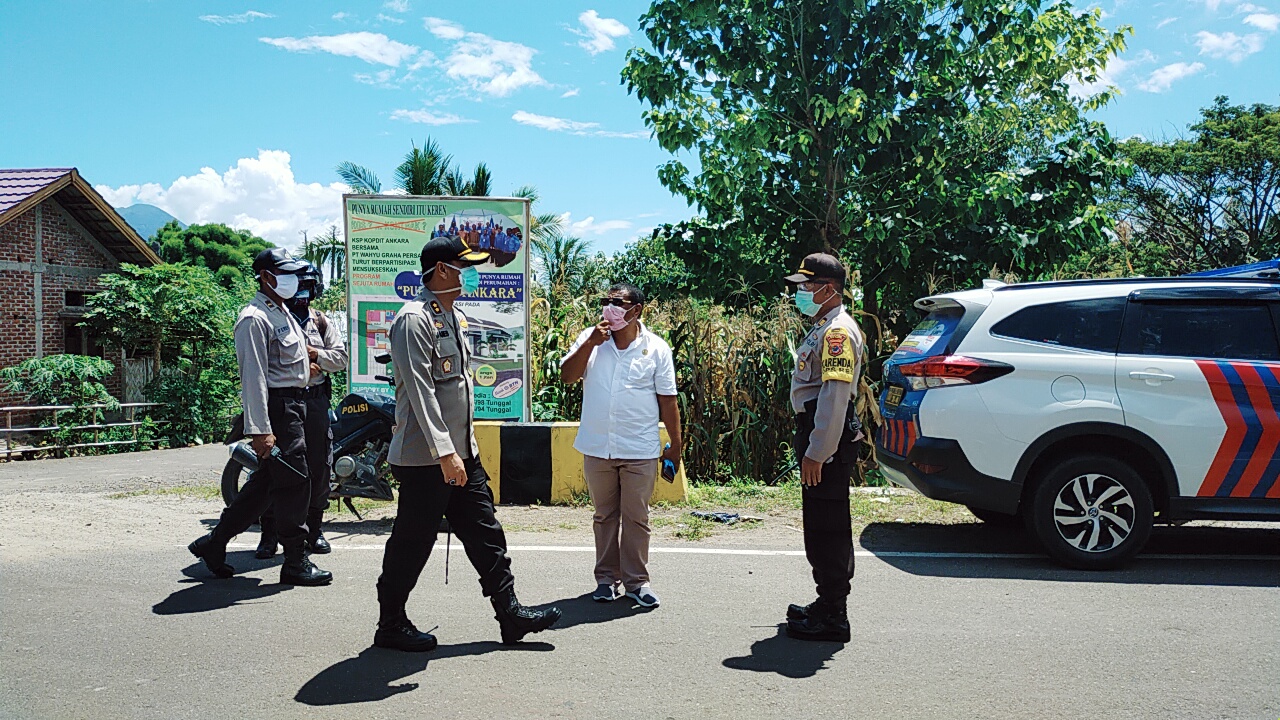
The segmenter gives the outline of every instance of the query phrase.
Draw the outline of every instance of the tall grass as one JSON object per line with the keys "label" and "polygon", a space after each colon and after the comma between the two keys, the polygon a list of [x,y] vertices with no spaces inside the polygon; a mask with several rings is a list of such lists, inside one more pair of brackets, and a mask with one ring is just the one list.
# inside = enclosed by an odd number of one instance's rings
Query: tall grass
{"label": "tall grass", "polygon": [[[646,307],[644,323],[672,346],[685,436],[684,463],[690,477],[701,482],[771,482],[792,468],[794,421],[788,395],[795,347],[808,328],[789,300],[779,299],[745,309],[731,309],[691,300],[651,303]],[[580,331],[600,321],[595,296],[564,301],[542,298],[532,303],[530,348],[533,408],[536,421],[578,421],[581,409],[581,384],[566,385],[560,381],[559,362]],[[874,386],[864,380],[859,387],[858,410],[869,438],[878,424]],[[868,438],[863,449],[858,478],[863,478],[874,463],[874,448]]]}

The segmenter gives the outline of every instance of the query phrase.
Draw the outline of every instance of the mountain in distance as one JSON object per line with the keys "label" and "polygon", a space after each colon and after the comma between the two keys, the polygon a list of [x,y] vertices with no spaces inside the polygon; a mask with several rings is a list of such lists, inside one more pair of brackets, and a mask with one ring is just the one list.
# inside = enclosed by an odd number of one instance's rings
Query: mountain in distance
{"label": "mountain in distance", "polygon": [[[156,206],[148,204],[135,204],[124,208],[118,208],[117,211],[142,238],[148,240],[162,227],[169,222],[178,219]],[[184,223],[178,221],[183,228],[188,226]]]}

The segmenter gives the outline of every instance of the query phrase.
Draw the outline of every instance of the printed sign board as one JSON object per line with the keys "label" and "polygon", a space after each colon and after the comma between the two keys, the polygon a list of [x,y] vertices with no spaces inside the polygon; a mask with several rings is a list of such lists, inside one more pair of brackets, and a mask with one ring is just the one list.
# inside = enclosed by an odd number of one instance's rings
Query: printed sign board
{"label": "printed sign board", "polygon": [[528,421],[528,276],[529,201],[517,198],[477,198],[388,195],[344,195],[344,218],[346,231],[350,365],[348,375],[349,392],[393,394],[392,388],[374,376],[388,374],[376,357],[390,352],[389,332],[397,310],[421,291],[420,253],[425,242],[439,235],[457,235],[471,247],[491,253],[491,260],[480,267],[480,287],[476,294],[461,296],[454,304],[466,317],[465,335],[472,353],[470,372],[474,386],[476,419]]}

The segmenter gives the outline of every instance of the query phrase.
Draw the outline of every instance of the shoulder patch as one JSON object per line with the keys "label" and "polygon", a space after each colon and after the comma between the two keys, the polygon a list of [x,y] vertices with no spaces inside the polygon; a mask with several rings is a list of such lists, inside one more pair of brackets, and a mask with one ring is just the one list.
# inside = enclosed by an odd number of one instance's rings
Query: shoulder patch
{"label": "shoulder patch", "polygon": [[842,327],[836,326],[829,329],[823,338],[821,358],[822,376],[822,382],[833,380],[844,382],[852,382],[854,378],[854,369],[856,361],[854,357],[854,346],[847,330]]}

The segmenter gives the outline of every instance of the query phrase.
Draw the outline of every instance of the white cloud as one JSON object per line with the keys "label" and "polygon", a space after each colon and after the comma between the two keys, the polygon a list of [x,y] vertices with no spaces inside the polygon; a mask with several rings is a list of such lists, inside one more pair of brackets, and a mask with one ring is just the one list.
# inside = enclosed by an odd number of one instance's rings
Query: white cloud
{"label": "white cloud", "polygon": [[568,98],[578,96],[580,92],[580,88],[574,88],[561,94],[560,98]]}
{"label": "white cloud", "polygon": [[138,203],[153,204],[189,224],[217,222],[246,230],[279,245],[296,246],[303,230],[313,234],[333,225],[341,226],[341,195],[350,189],[339,181],[328,184],[297,182],[292,171],[290,153],[279,150],[259,150],[256,158],[242,158],[221,174],[209,167],[203,167],[196,175],[180,177],[166,188],[156,183],[95,188],[116,208]]}
{"label": "white cloud", "polygon": [[262,37],[259,41],[294,52],[320,51],[342,56],[355,57],[373,64],[380,64],[397,67],[405,60],[417,54],[419,48],[389,39],[386,35],[361,31],[329,36],[312,36],[301,38],[286,37],[278,38]]}
{"label": "white cloud", "polygon": [[1262,50],[1264,45],[1263,35],[1255,33],[1244,36],[1239,36],[1231,32],[1217,34],[1206,31],[1196,33],[1196,45],[1200,50],[1200,54],[1216,58],[1224,58],[1234,63],[1239,63],[1248,56]]}
{"label": "white cloud", "polygon": [[435,126],[476,122],[451,113],[437,113],[427,110],[417,110],[397,109],[391,113],[391,118],[395,120],[402,120]]}
{"label": "white cloud", "polygon": [[1280,15],[1264,12],[1247,15],[1243,22],[1248,25],[1270,32],[1276,32],[1280,27]]}
{"label": "white cloud", "polygon": [[587,39],[579,42],[579,46],[587,50],[590,54],[595,55],[615,48],[614,38],[622,37],[630,34],[630,30],[620,21],[610,18],[603,18],[594,10],[587,10],[579,15],[578,19],[582,26],[583,30],[573,30],[574,33]]}
{"label": "white cloud", "polygon": [[534,114],[521,110],[513,114],[512,119],[517,123],[554,132],[566,132],[574,135],[625,138],[643,138],[649,135],[648,131],[621,132],[602,130],[598,123],[576,121],[563,118]]}
{"label": "white cloud", "polygon": [[227,24],[240,24],[252,21],[258,19],[266,19],[275,17],[274,15],[256,11],[246,11],[248,12],[230,15],[203,15],[199,17],[200,20],[218,25]]}
{"label": "white cloud", "polygon": [[383,8],[393,12],[402,13],[408,12],[410,8],[408,0],[388,0],[383,4]]}
{"label": "white cloud", "polygon": [[497,40],[487,35],[467,31],[459,24],[436,17],[428,17],[423,20],[425,28],[438,38],[455,43],[451,52],[440,64],[448,77],[469,85],[472,89],[487,95],[503,97],[525,86],[546,86],[546,82],[532,67],[532,60],[535,50],[519,43]]}
{"label": "white cloud", "polygon": [[626,230],[633,227],[633,223],[627,220],[607,220],[597,222],[594,216],[589,216],[583,220],[575,222],[571,221],[570,213],[565,213],[559,218],[572,234],[580,235],[599,235],[620,230]]}
{"label": "white cloud", "polygon": [[428,17],[424,19],[424,25],[427,30],[440,39],[451,40],[457,40],[462,39],[465,35],[465,29],[460,25],[450,21],[435,17]]}
{"label": "white cloud", "polygon": [[337,21],[342,21],[348,17],[350,17],[350,14],[345,12],[337,12],[331,16],[331,19]]}
{"label": "white cloud", "polygon": [[1168,91],[1174,82],[1196,74],[1204,70],[1205,64],[1197,62],[1193,63],[1177,62],[1162,67],[1152,72],[1146,80],[1138,84],[1139,89],[1147,92],[1160,93]]}
{"label": "white cloud", "polygon": [[359,73],[354,75],[354,79],[361,83],[383,87],[391,86],[396,73],[395,69],[388,69],[374,73]]}
{"label": "white cloud", "polygon": [[374,18],[380,22],[387,22],[399,25],[405,22],[403,19],[391,16],[381,13],[380,13]]}
{"label": "white cloud", "polygon": [[1165,18],[1158,23],[1156,27],[1158,30],[1178,20],[1180,18],[1175,16]]}

